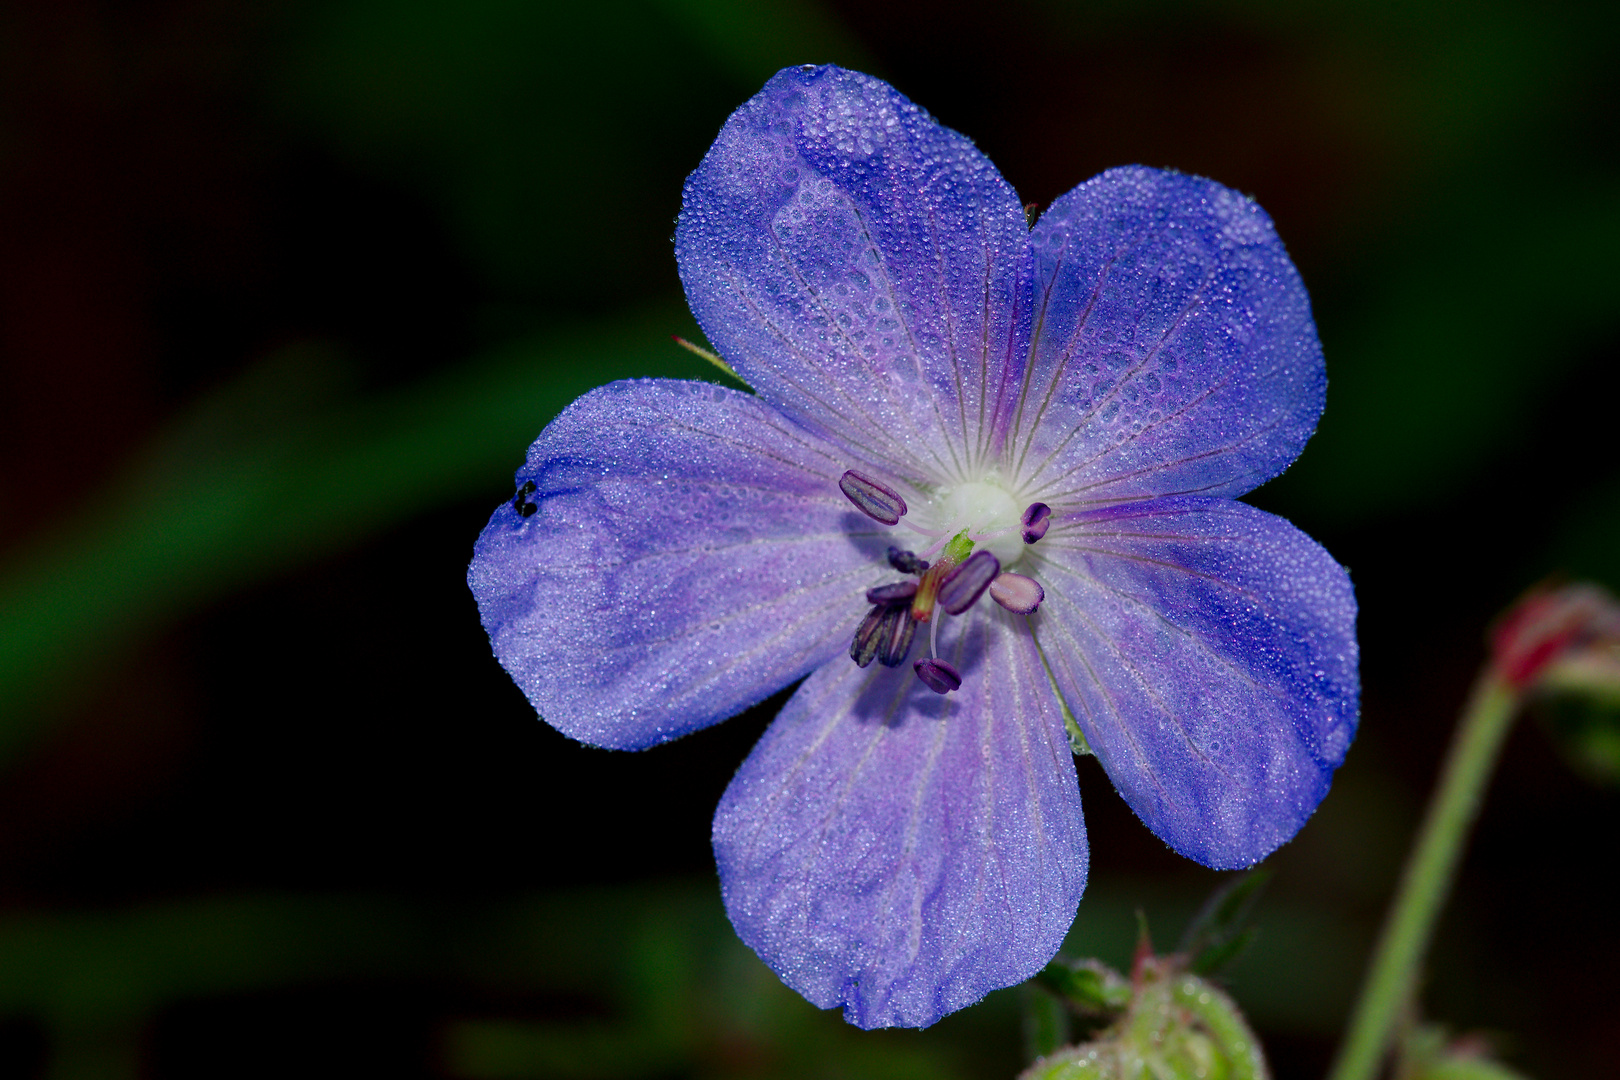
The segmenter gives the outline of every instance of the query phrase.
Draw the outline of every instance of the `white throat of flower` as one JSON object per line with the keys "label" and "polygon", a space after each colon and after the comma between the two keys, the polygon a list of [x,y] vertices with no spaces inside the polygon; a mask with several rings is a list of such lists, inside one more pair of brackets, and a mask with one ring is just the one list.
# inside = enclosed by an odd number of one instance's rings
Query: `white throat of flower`
{"label": "white throat of flower", "polygon": [[949,490],[929,506],[917,508],[919,523],[935,536],[951,537],[965,530],[977,550],[988,550],[996,556],[1002,568],[1010,567],[1022,556],[1025,546],[1021,534],[1021,517],[1025,507],[994,478],[963,483]]}
{"label": "white throat of flower", "polygon": [[938,614],[964,615],[986,591],[1001,607],[1026,616],[1034,613],[1044,598],[1044,590],[1034,579],[1003,569],[1021,559],[1024,547],[1044,537],[1051,517],[1050,507],[1036,501],[1020,509],[1021,500],[992,477],[960,484],[919,505],[914,520],[904,520],[911,509],[900,494],[881,481],[851,469],[840,478],[839,489],[863,514],[887,526],[901,526],[932,541],[920,554],[890,546],[887,558],[890,568],[918,579],[884,583],[866,591],[870,609],[855,633],[850,652],[852,660],[863,669],[875,659],[892,668],[904,662],[918,626],[929,623],[930,656],[913,664],[917,676],[931,689],[943,695],[961,687],[961,674],[952,664],[937,656]]}

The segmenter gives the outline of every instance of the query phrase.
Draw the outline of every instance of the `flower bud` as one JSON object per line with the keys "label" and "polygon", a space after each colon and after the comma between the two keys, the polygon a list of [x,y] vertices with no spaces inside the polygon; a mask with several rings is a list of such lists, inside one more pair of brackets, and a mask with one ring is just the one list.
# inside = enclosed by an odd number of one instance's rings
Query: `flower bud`
{"label": "flower bud", "polygon": [[1596,679],[1596,685],[1620,688],[1620,602],[1596,584],[1578,583],[1556,587],[1539,587],[1530,591],[1502,616],[1491,630],[1492,663],[1501,677],[1516,690],[1528,690],[1555,669],[1572,665]]}
{"label": "flower bud", "polygon": [[1187,973],[1166,960],[1150,960],[1138,966],[1133,997],[1121,1019],[1091,1041],[1044,1057],[1021,1074],[1020,1080],[1263,1080],[1269,1075],[1257,1041],[1232,1000],[1214,984]]}
{"label": "flower bud", "polygon": [[1521,599],[1492,627],[1492,667],[1511,688],[1528,696],[1537,713],[1548,723],[1556,743],[1574,768],[1594,782],[1620,784],[1620,602],[1596,585],[1580,583],[1553,588],[1537,588]]}

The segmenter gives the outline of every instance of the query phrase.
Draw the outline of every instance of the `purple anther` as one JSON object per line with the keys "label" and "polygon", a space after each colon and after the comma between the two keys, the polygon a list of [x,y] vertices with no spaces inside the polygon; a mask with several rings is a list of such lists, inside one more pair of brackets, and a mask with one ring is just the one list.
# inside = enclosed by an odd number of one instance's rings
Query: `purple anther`
{"label": "purple anther", "polygon": [[1011,572],[1003,572],[990,583],[988,591],[994,600],[1009,611],[1021,614],[1032,614],[1044,599],[1044,589],[1034,578]]}
{"label": "purple anther", "polygon": [[880,642],[880,631],[885,613],[890,609],[883,606],[873,606],[860,624],[855,632],[850,649],[850,657],[861,669],[869,666],[878,653]]}
{"label": "purple anther", "polygon": [[1022,537],[1025,544],[1033,544],[1043,538],[1048,529],[1051,510],[1046,503],[1036,502],[1027,507],[1022,516]]}
{"label": "purple anther", "polygon": [[908,509],[902,497],[896,492],[879,482],[853,470],[844,472],[839,482],[840,489],[853,504],[866,515],[886,525],[895,525]]}
{"label": "purple anther", "polygon": [[942,695],[959,689],[962,683],[961,675],[955,667],[946,661],[935,658],[927,658],[914,663],[913,667],[918,678],[933,691]]}
{"label": "purple anther", "polygon": [[889,564],[897,571],[909,574],[920,574],[928,569],[930,564],[927,560],[919,559],[914,552],[903,550],[890,546],[887,553]]}
{"label": "purple anther", "polygon": [[938,605],[951,615],[960,615],[974,604],[1000,572],[1000,564],[995,555],[985,549],[975,552],[946,578],[938,588]]}
{"label": "purple anther", "polygon": [[887,608],[877,635],[878,641],[877,659],[885,666],[896,667],[904,662],[912,644],[917,622],[911,618],[909,608],[901,605]]}
{"label": "purple anther", "polygon": [[904,602],[908,604],[917,591],[917,581],[902,581],[867,589],[866,598],[869,603],[876,605],[888,605]]}

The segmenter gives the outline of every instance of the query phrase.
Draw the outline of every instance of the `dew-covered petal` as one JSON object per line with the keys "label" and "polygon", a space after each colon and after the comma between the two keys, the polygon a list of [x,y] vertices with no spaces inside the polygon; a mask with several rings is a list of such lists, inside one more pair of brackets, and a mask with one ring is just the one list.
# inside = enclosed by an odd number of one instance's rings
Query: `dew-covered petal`
{"label": "dew-covered petal", "polygon": [[1056,952],[1074,916],[1086,876],[1087,854],[1075,772],[1060,712],[1023,617],[990,608],[948,625],[966,637],[941,638],[942,656],[961,672],[961,689],[942,697],[910,669],[861,668],[837,661],[809,677],[763,737],[728,788],[714,820],[714,842],[726,906],[740,936],[792,987],[821,1008],[843,1007],[846,1019],[862,1027],[922,1026],[1037,972]]}
{"label": "dew-covered petal", "polygon": [[833,67],[802,67],[783,70],[732,116],[686,186],[675,242],[680,271],[693,312],[716,349],[762,397],[794,419],[911,482],[959,477],[990,448],[1027,354],[1030,270],[1026,223],[1017,196],[984,155],[882,81]]}
{"label": "dew-covered petal", "polygon": [[1178,495],[1238,496],[1281,472],[1300,452],[1322,411],[1325,383],[1323,361],[1305,289],[1267,215],[1246,197],[1209,180],[1141,167],[1110,169],[1061,197],[1043,214],[1032,233],[1036,263],[1036,345],[1015,416],[1012,455],[1027,489],[1053,504],[1103,505],[1128,498]]}
{"label": "dew-covered petal", "polygon": [[1059,523],[1024,558],[1046,589],[1046,600],[1032,624],[1067,704],[1120,793],[1144,821],[1175,850],[1208,866],[1231,869],[1252,864],[1292,837],[1322,799],[1356,729],[1359,691],[1354,597],[1347,574],[1319,545],[1281,518],[1227,499],[1177,498],[1118,507]]}
{"label": "dew-covered petal", "polygon": [[866,609],[862,594],[883,573],[888,530],[858,513],[837,488],[848,459],[748,395],[704,383],[648,380],[613,383],[582,396],[543,431],[516,477],[535,511],[525,518],[510,501],[496,511],[478,541],[468,577],[496,655],[546,721],[577,740],[614,748],[644,748],[732,715],[846,651]]}

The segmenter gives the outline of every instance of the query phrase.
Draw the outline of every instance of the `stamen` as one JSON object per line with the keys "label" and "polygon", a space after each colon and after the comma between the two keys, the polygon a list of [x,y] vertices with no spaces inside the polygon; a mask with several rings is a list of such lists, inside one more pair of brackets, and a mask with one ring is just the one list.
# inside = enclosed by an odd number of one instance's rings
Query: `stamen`
{"label": "stamen", "polygon": [[911,618],[909,610],[903,607],[888,607],[885,612],[878,633],[878,661],[888,667],[896,667],[904,662],[912,644],[917,622]]}
{"label": "stamen", "polygon": [[909,574],[920,574],[928,569],[929,565],[927,561],[920,559],[912,551],[906,551],[890,546],[887,553],[888,562],[897,571]]}
{"label": "stamen", "polygon": [[938,561],[922,575],[911,609],[912,618],[920,622],[930,621],[940,588],[968,558],[974,545],[964,529],[951,538]]}
{"label": "stamen", "polygon": [[970,533],[968,538],[977,543],[981,543],[985,541],[1005,534],[1017,526],[1009,525],[1000,528],[981,533]]}
{"label": "stamen", "polygon": [[873,606],[857,628],[850,649],[850,658],[861,668],[868,667],[878,653],[880,642],[880,630],[883,618],[890,609],[884,606]]}
{"label": "stamen", "polygon": [[990,551],[982,550],[974,553],[941,583],[938,593],[938,604],[950,614],[959,616],[974,604],[1000,572],[1000,562]]}
{"label": "stamen", "polygon": [[917,581],[902,581],[867,589],[866,596],[868,602],[875,605],[890,605],[904,602],[908,607],[917,590]]}
{"label": "stamen", "polygon": [[988,590],[994,600],[1009,611],[1021,614],[1032,614],[1044,599],[1044,589],[1036,580],[1027,576],[1011,572],[1003,572],[991,581]]}
{"label": "stamen", "polygon": [[951,571],[952,567],[944,562],[938,562],[920,577],[918,592],[914,597],[911,612],[913,618],[921,622],[930,621],[937,598],[938,589],[941,582]]}
{"label": "stamen", "polygon": [[943,695],[959,689],[962,683],[961,675],[953,665],[946,661],[932,657],[915,662],[913,666],[917,677],[934,692]]}
{"label": "stamen", "polygon": [[896,525],[907,512],[905,501],[897,492],[877,481],[853,470],[848,470],[842,476],[839,482],[840,489],[855,506],[868,516],[886,525]]}
{"label": "stamen", "polygon": [[1040,540],[1048,531],[1051,508],[1045,503],[1037,502],[1027,507],[1022,516],[1022,537],[1025,544],[1033,544]]}
{"label": "stamen", "polygon": [[922,535],[935,538],[943,537],[947,538],[952,534],[950,529],[940,530],[929,529],[915,524],[909,521],[901,522],[907,528]]}

